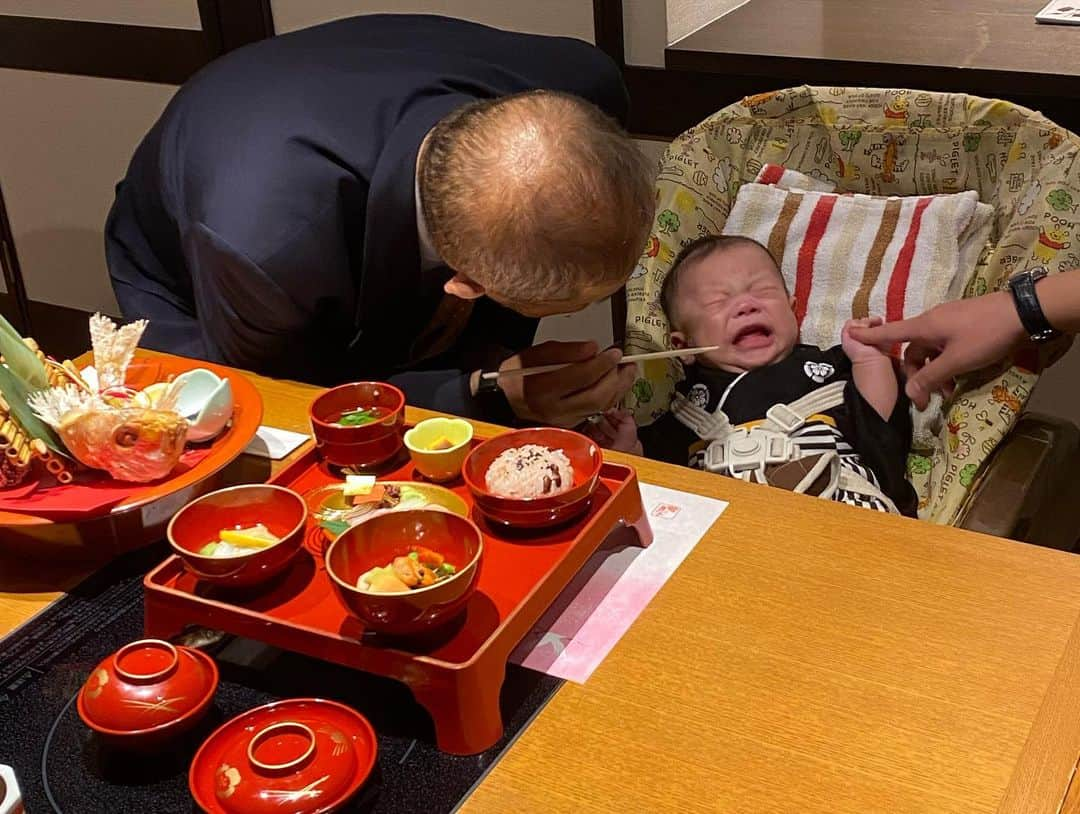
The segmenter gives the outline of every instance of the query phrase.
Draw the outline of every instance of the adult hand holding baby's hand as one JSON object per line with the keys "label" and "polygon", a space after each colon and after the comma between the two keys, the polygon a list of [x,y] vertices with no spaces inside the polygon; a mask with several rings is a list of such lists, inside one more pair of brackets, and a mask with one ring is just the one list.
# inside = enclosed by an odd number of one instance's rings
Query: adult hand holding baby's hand
{"label": "adult hand holding baby's hand", "polygon": [[922,410],[927,406],[930,394],[936,391],[950,393],[956,376],[990,365],[1006,357],[1026,336],[1009,292],[995,292],[984,296],[943,303],[916,317],[855,331],[861,341],[887,348],[897,343],[910,342],[904,354],[903,370],[907,379],[906,392],[913,403]]}
{"label": "adult hand holding baby's hand", "polygon": [[882,324],[883,320],[879,317],[868,317],[859,319],[849,319],[845,324],[842,330],[841,339],[842,349],[853,364],[861,362],[874,361],[881,359],[889,359],[886,355],[874,345],[862,342],[852,336],[851,328],[859,329],[876,327]]}
{"label": "adult hand holding baby's hand", "polygon": [[516,416],[526,420],[563,427],[574,427],[590,416],[613,408],[631,388],[636,378],[635,365],[619,365],[623,352],[616,347],[600,352],[596,342],[561,342],[549,341],[525,350],[503,362],[500,371],[555,364],[566,364],[562,369],[528,376],[504,376],[498,380]]}

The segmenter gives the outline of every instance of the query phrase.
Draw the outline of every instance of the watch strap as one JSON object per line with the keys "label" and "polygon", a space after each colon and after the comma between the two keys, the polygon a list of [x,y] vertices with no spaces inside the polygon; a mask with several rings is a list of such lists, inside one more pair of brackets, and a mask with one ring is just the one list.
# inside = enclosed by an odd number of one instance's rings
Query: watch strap
{"label": "watch strap", "polygon": [[1059,334],[1050,324],[1046,318],[1035,290],[1035,283],[1047,274],[1046,270],[1041,268],[1022,272],[1009,278],[1009,287],[1012,294],[1019,318],[1025,330],[1033,341],[1045,341],[1055,337]]}

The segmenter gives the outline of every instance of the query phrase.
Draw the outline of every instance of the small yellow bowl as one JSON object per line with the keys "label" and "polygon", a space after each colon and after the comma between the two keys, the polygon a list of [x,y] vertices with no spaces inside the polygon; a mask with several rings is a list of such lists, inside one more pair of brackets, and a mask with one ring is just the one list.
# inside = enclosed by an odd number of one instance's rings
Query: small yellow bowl
{"label": "small yellow bowl", "polygon": [[[470,450],[470,443],[473,437],[473,426],[463,419],[439,417],[423,420],[405,433],[404,443],[417,470],[427,479],[438,482],[453,480],[459,476],[465,458]],[[431,448],[441,442],[450,444],[442,448]]]}

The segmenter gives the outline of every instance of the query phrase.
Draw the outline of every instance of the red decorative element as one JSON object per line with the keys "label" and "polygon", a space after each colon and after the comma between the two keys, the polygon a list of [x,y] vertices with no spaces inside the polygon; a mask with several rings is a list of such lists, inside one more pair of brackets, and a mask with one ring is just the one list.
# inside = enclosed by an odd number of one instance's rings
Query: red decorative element
{"label": "red decorative element", "polygon": [[129,643],[95,667],[77,697],[77,711],[86,725],[112,744],[129,748],[140,748],[158,745],[192,728],[208,710],[217,687],[219,676],[216,662],[201,651],[174,645],[162,640],[148,639]]}
{"label": "red decorative element", "polygon": [[814,274],[814,262],[817,249],[824,235],[834,207],[838,197],[824,194],[818,201],[811,214],[804,239],[798,251],[794,297],[797,322],[801,326],[806,315]]}
{"label": "red decorative element", "polygon": [[[901,321],[904,317],[905,297],[915,250],[920,231],[923,214],[932,201],[931,197],[927,196],[919,199],[916,204],[903,246],[899,252],[887,289],[885,322]],[[891,352],[892,357],[900,357],[898,344]]]}
{"label": "red decorative element", "polygon": [[681,508],[675,504],[662,503],[655,506],[652,512],[652,516],[664,519],[672,519],[680,513]]}
{"label": "red decorative element", "polygon": [[[541,528],[569,521],[585,512],[588,507],[590,498],[597,485],[603,460],[600,450],[592,440],[581,434],[569,430],[553,428],[533,428],[504,433],[475,447],[464,462],[462,474],[477,507],[489,520],[502,525],[518,528]],[[493,495],[486,487],[486,473],[493,461],[505,450],[530,444],[534,444],[563,451],[574,469],[574,486],[569,490],[559,494],[533,498],[508,498]]]}
{"label": "red decorative element", "polygon": [[[585,515],[564,525],[530,533],[510,530],[489,523],[473,508],[473,518],[483,534],[483,568],[460,621],[421,637],[395,638],[373,633],[348,614],[331,588],[326,569],[304,550],[283,578],[248,596],[205,589],[176,556],[167,560],[145,577],[145,622],[148,635],[169,636],[195,623],[404,682],[433,717],[439,749],[456,754],[475,754],[492,746],[503,734],[498,698],[508,656],[611,532],[620,524],[634,527],[643,546],[652,539],[633,468],[605,462]],[[275,482],[302,494],[341,479],[308,445],[307,451],[276,475]],[[409,480],[413,475],[411,462],[385,474],[386,480]],[[452,490],[472,505],[472,495],[463,483],[456,483]],[[315,521],[308,521],[308,535],[323,536]]]}
{"label": "red decorative element", "polygon": [[[413,634],[445,624],[462,611],[476,587],[483,553],[482,533],[473,522],[456,514],[438,508],[422,508],[383,513],[365,519],[342,534],[331,544],[326,553],[325,566],[334,588],[344,605],[372,630],[394,634]],[[373,593],[356,587],[361,576],[372,568],[386,566],[397,556],[406,556],[418,543],[437,552],[458,569],[453,576],[426,587],[403,593]]]}
{"label": "red decorative element", "polygon": [[783,176],[785,169],[784,165],[766,164],[764,169],[760,174],[757,183],[768,185],[773,185],[779,183]]}
{"label": "red decorative element", "polygon": [[[281,486],[257,484],[230,487],[205,495],[182,508],[168,524],[167,535],[170,545],[189,570],[206,582],[235,587],[249,587],[272,578],[283,571],[299,550],[304,540],[308,512],[304,498]],[[218,558],[197,553],[207,544],[218,540],[221,529],[249,528],[261,523],[281,541],[267,548],[254,549],[243,555]]]}
{"label": "red decorative element", "polygon": [[[377,466],[389,460],[402,449],[403,443],[405,396],[399,389],[389,384],[377,382],[361,382],[339,386],[325,392],[312,403],[309,413],[313,431],[320,454],[328,461],[336,466],[366,468]],[[380,407],[388,411],[388,415],[380,420],[363,425],[342,427],[333,425],[341,414],[362,407]]]}
{"label": "red decorative element", "polygon": [[214,814],[268,814],[287,811],[296,814],[335,811],[356,795],[370,776],[377,757],[377,735],[365,717],[343,704],[319,699],[290,699],[258,707],[233,718],[211,734],[197,752],[189,770],[189,788],[196,803],[205,811]]}
{"label": "red decorative element", "polygon": [[170,478],[147,485],[115,482],[101,474],[86,473],[69,486],[43,486],[19,498],[0,492],[0,548],[6,553],[38,558],[107,559],[163,538],[167,522],[179,506],[221,485],[221,471],[247,447],[262,421],[262,403],[258,392],[246,376],[231,369],[197,360],[166,356],[137,359],[129,369],[128,383],[140,387],[176,376],[194,368],[205,368],[230,380],[235,406],[231,426],[209,444],[188,447]]}

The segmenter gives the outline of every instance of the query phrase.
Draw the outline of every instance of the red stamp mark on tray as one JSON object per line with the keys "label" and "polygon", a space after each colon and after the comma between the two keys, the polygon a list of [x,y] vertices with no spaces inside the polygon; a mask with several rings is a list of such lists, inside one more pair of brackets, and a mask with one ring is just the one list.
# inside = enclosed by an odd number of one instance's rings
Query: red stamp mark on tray
{"label": "red stamp mark on tray", "polygon": [[672,519],[680,513],[681,509],[679,506],[667,503],[660,503],[652,509],[651,516],[661,519]]}

